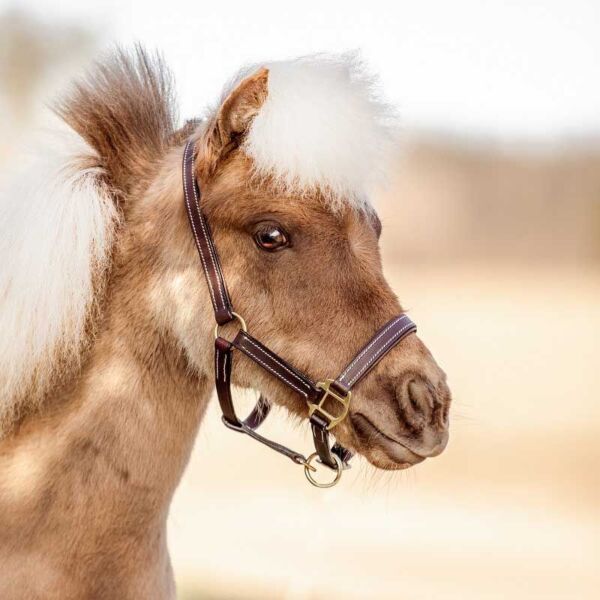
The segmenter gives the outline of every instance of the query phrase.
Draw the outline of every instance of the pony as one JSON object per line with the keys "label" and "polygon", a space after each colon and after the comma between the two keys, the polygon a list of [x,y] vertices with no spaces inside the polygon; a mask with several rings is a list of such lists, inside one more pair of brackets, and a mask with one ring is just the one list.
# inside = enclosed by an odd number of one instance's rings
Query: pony
{"label": "pony", "polygon": [[[25,164],[15,186],[3,191],[1,207],[0,335],[0,597],[4,599],[175,598],[175,585],[166,542],[166,520],[172,496],[182,476],[214,386],[212,306],[185,213],[181,175],[184,142],[193,139],[196,175],[231,296],[252,332],[285,359],[317,379],[338,371],[382,323],[403,310],[383,275],[378,243],[382,227],[369,198],[388,172],[397,133],[395,112],[378,98],[375,79],[354,55],[322,55],[255,65],[240,72],[205,116],[178,126],[171,74],[160,57],[137,47],[133,51],[116,50],[99,61],[71,87],[54,108],[60,122],[46,147],[36,137],[27,143],[39,158]],[[348,418],[335,429],[336,439],[380,469],[404,469],[442,452],[447,443],[450,394],[445,375],[417,335],[411,335],[389,353],[355,389]],[[233,378],[237,386],[256,389],[297,418],[307,419],[307,405],[250,361],[240,359]]]}

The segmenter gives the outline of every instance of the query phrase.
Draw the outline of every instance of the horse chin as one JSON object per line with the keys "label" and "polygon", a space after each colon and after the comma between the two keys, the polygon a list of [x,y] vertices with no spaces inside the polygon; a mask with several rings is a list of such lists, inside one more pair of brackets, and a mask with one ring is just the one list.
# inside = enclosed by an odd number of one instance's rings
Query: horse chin
{"label": "horse chin", "polygon": [[376,467],[385,470],[404,470],[424,461],[426,457],[420,456],[401,443],[383,432],[361,413],[356,413],[351,416],[352,425],[360,444],[359,452],[372,464]]}

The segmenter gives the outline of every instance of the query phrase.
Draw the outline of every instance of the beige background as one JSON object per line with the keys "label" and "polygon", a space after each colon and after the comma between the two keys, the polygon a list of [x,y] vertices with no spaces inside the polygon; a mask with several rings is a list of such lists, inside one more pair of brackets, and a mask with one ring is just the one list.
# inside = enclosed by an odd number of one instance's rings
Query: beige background
{"label": "beige background", "polygon": [[[379,473],[359,459],[337,488],[321,492],[308,486],[299,467],[222,427],[214,402],[203,424],[189,466],[174,500],[169,523],[170,546],[181,598],[377,599],[590,599],[598,596],[600,515],[599,366],[600,312],[600,138],[590,128],[571,135],[486,137],[461,128],[418,127],[408,119],[403,136],[403,147],[389,191],[379,194],[378,205],[384,225],[382,244],[387,275],[447,374],[454,393],[450,444],[444,454],[404,473]],[[7,169],[23,136],[40,122],[40,104],[81,64],[118,33],[86,18],[85,8],[64,19],[66,8],[49,20],[28,10],[4,10],[0,3],[0,160]],[[276,411],[264,431],[305,451],[311,446],[306,427]],[[222,60],[246,60],[229,46]],[[323,25],[326,36],[343,30],[333,22]],[[540,26],[530,42],[533,51],[543,31]],[[472,11],[456,17],[474,25]],[[427,21],[416,40],[427,41]],[[582,52],[591,40],[581,36]],[[215,23],[228,14],[215,12]],[[456,90],[439,91],[442,99]],[[506,100],[506,114],[515,108]]]}

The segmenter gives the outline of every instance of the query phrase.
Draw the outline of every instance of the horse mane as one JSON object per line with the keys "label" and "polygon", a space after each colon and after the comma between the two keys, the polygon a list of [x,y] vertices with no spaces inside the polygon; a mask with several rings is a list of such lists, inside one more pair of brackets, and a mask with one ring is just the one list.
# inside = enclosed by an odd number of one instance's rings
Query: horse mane
{"label": "horse mane", "polygon": [[91,343],[101,311],[103,294],[109,275],[118,226],[127,198],[150,171],[152,163],[164,153],[174,132],[175,119],[170,74],[158,57],[151,57],[138,46],[132,53],[118,50],[94,66],[57,105],[55,111],[62,121],[42,144],[41,137],[29,141],[33,154],[7,186],[0,190],[0,252],[4,259],[0,277],[0,438],[18,420],[40,406],[48,393],[77,372]]}
{"label": "horse mane", "polygon": [[174,132],[177,119],[172,75],[159,54],[150,55],[138,44],[131,53],[119,48],[94,64],[86,76],[75,82],[69,94],[54,107],[57,114],[95,150],[113,187],[124,194],[129,193],[134,185],[145,175],[148,166],[163,155]]}

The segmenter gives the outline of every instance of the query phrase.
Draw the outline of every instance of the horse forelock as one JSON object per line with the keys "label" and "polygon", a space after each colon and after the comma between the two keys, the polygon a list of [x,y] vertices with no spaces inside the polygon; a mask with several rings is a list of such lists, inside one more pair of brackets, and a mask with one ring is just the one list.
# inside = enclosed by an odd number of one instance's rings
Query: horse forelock
{"label": "horse forelock", "polygon": [[276,183],[283,192],[301,195],[321,191],[334,208],[344,202],[359,207],[365,206],[374,190],[386,181],[395,152],[398,126],[395,111],[380,98],[377,78],[369,72],[356,53],[336,55],[315,55],[292,60],[267,63],[244,69],[235,81],[260,67],[268,68],[268,92],[266,100],[253,121],[242,145],[242,150],[253,159],[256,174]]}

